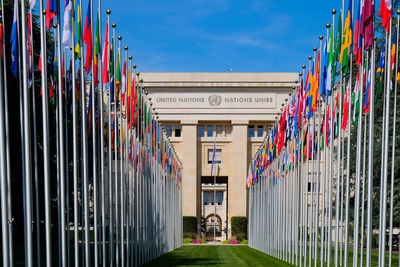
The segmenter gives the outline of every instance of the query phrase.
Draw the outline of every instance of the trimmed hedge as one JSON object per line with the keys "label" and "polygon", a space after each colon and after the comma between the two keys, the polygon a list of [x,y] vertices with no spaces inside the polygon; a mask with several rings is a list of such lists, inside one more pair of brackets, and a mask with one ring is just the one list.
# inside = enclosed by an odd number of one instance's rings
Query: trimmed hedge
{"label": "trimmed hedge", "polygon": [[247,239],[247,217],[243,216],[235,216],[231,218],[231,223],[232,235],[235,236],[239,236],[244,238],[242,239]]}
{"label": "trimmed hedge", "polygon": [[197,231],[197,218],[193,216],[183,216],[183,233],[196,233]]}

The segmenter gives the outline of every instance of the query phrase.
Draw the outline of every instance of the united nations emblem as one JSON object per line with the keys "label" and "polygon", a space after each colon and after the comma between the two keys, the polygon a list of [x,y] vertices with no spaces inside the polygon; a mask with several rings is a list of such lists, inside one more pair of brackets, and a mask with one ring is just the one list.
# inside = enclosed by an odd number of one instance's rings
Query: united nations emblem
{"label": "united nations emblem", "polygon": [[209,102],[211,106],[219,106],[221,102],[221,96],[217,95],[213,95],[209,96]]}

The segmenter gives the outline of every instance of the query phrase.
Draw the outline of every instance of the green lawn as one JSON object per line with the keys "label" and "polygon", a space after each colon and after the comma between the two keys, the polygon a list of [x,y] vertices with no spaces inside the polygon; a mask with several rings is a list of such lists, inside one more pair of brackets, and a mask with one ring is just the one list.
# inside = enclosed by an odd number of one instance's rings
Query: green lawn
{"label": "green lawn", "polygon": [[208,246],[201,245],[197,246],[183,246],[149,263],[143,266],[220,266],[264,266],[285,267],[290,265],[283,262],[258,251],[247,246]]}

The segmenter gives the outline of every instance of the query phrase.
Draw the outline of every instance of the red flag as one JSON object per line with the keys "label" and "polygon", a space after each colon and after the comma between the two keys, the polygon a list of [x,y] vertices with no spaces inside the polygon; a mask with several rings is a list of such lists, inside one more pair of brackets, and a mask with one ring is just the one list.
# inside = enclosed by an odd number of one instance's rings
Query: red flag
{"label": "red flag", "polygon": [[380,6],[379,15],[382,19],[382,24],[386,31],[387,32],[389,32],[390,20],[392,13],[392,0],[381,0]]}
{"label": "red flag", "polygon": [[109,26],[107,22],[106,28],[106,32],[104,45],[103,48],[104,46],[102,61],[103,59],[103,84],[108,83],[109,81],[109,53],[110,55],[109,46]]}
{"label": "red flag", "polygon": [[92,43],[91,16],[91,9],[90,11],[91,4],[91,0],[88,1],[87,17],[86,15],[85,28],[84,33],[83,40],[86,45],[86,58],[85,69],[87,74],[91,71],[92,55]]}
{"label": "red flag", "polygon": [[48,31],[53,25],[53,20],[56,15],[57,9],[57,1],[55,0],[48,0],[47,2],[46,19],[46,24]]}
{"label": "red flag", "polygon": [[374,32],[374,25],[373,21],[374,15],[374,0],[367,0],[364,2],[364,6],[362,12],[362,20],[361,33],[364,37],[364,48],[367,49],[373,44]]}
{"label": "red flag", "polygon": [[349,104],[350,84],[350,80],[348,86],[344,101],[343,110],[343,114],[342,125],[341,127],[343,131],[345,131],[347,127],[348,116]]}

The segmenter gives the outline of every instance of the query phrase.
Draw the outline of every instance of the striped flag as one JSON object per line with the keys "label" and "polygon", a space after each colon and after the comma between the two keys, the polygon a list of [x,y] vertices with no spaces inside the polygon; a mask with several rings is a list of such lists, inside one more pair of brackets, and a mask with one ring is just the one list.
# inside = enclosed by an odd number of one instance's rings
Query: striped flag
{"label": "striped flag", "polygon": [[380,6],[379,15],[382,19],[382,24],[386,31],[387,32],[389,32],[390,20],[390,19],[392,15],[392,0],[381,0]]}

